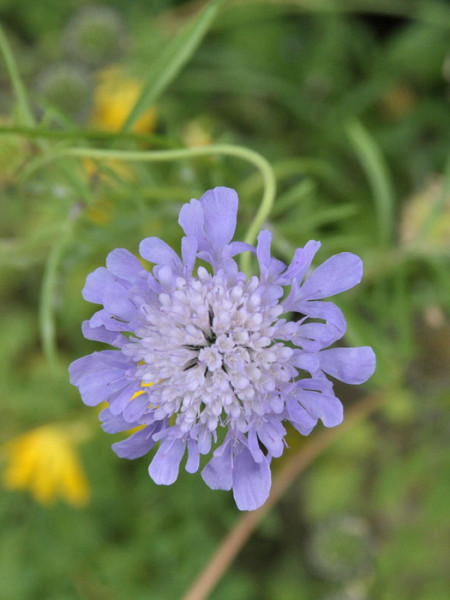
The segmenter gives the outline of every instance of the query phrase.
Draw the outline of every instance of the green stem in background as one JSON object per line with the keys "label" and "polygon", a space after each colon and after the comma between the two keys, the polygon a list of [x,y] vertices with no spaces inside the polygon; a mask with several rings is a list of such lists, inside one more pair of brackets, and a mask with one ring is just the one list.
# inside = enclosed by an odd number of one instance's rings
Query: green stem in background
{"label": "green stem in background", "polygon": [[[276,179],[273,169],[268,161],[262,155],[248,148],[233,145],[223,144],[193,148],[153,151],[130,151],[108,150],[78,147],[78,148],[63,149],[57,153],[43,156],[39,161],[35,163],[32,170],[28,169],[26,174],[27,178],[35,169],[40,168],[53,161],[68,157],[81,158],[89,158],[99,160],[116,160],[150,162],[164,162],[216,155],[230,156],[243,159],[250,163],[258,169],[263,179],[264,188],[262,200],[258,210],[246,234],[244,241],[250,244],[254,244],[258,232],[269,215],[273,205],[276,192]],[[244,253],[241,260],[241,268],[245,273],[250,273],[250,253]]]}
{"label": "green stem in background", "polygon": [[49,253],[44,267],[44,271],[41,285],[39,311],[39,326],[42,346],[44,354],[50,366],[54,367],[56,363],[56,332],[54,311],[58,270],[64,251],[72,238],[73,231],[79,212],[77,205],[70,207],[68,215],[60,230],[60,234],[55,241]]}
{"label": "green stem in background", "polygon": [[100,130],[86,129],[66,130],[48,129],[40,127],[10,126],[0,126],[0,135],[17,134],[29,138],[34,138],[55,139],[64,141],[71,140],[91,140],[109,142],[122,141],[143,142],[161,148],[171,148],[178,142],[155,134],[142,134],[131,132],[120,132],[114,133]]}
{"label": "green stem in background", "polygon": [[32,111],[29,104],[25,87],[20,76],[19,71],[9,44],[1,26],[0,27],[0,50],[3,56],[7,71],[10,77],[19,112],[19,117],[22,123],[29,126],[33,126],[35,123]]}

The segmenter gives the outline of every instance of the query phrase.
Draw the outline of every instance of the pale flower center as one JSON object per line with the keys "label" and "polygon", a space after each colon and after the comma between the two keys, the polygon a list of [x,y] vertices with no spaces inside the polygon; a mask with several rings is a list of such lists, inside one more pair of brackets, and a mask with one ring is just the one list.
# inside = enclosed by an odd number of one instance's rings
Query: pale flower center
{"label": "pale flower center", "polygon": [[212,275],[200,266],[196,279],[177,278],[175,290],[170,293],[160,293],[160,307],[145,306],[146,325],[136,332],[137,337],[124,347],[124,352],[141,364],[138,368],[138,375],[146,382],[160,382],[151,388],[152,409],[158,419],[177,414],[176,421],[182,430],[188,432],[197,422],[212,431],[221,423],[246,432],[251,420],[268,412],[267,402],[292,375],[292,367],[286,364],[294,351],[282,343],[274,341],[274,324],[284,309],[279,305],[267,305],[263,302],[259,280],[253,276],[249,281],[233,280],[231,285],[223,274]]}

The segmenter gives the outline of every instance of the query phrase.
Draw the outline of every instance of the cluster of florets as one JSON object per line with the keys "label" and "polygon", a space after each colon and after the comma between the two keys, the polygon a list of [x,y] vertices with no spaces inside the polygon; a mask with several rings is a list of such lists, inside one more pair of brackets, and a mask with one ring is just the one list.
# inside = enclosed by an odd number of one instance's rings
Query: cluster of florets
{"label": "cluster of florets", "polygon": [[[232,489],[238,508],[251,511],[266,502],[271,486],[270,460],[284,453],[286,429],[282,423],[288,421],[303,435],[308,435],[320,419],[327,428],[340,424],[343,418],[343,408],[327,375],[347,383],[358,384],[367,380],[376,368],[372,348],[329,348],[345,334],[346,324],[341,311],[335,304],[321,300],[355,286],[362,278],[362,262],[353,253],[336,254],[308,275],[311,263],[321,243],[313,241],[296,250],[290,266],[271,256],[271,232],[260,231],[256,248],[246,243],[231,241],[235,230],[238,202],[236,191],[217,187],[182,207],[178,221],[185,233],[181,246],[182,258],[162,240],[150,237],[140,242],[140,255],[154,265],[151,273],[125,249],[116,249],[107,256],[106,268],[100,267],[88,276],[83,293],[85,299],[104,306],[83,324],[84,337],[109,344],[117,349],[100,351],[79,359],[70,366],[71,382],[79,388],[83,401],[90,407],[107,401],[108,405],[100,414],[103,429],[110,434],[140,428],[126,439],[112,445],[118,456],[131,459],[143,456],[159,443],[149,467],[149,474],[157,484],[172,484],[177,478],[181,461],[187,451],[186,471],[198,471],[201,455],[213,454],[202,470],[203,479],[211,489]],[[260,275],[247,278],[239,269],[233,257],[247,251],[256,255]],[[211,268],[195,267],[197,258],[209,264]]]}

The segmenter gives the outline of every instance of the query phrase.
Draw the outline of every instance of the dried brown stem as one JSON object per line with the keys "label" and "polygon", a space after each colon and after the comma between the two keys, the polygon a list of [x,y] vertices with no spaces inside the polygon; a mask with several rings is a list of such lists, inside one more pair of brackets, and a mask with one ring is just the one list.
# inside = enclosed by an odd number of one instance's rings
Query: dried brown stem
{"label": "dried brown stem", "polygon": [[240,517],[233,528],[222,542],[206,566],[181,600],[205,600],[216,585],[252,533],[265,515],[280,498],[295,479],[310,463],[346,431],[356,423],[373,413],[381,404],[386,397],[380,394],[376,394],[367,397],[349,411],[343,424],[336,428],[325,430],[313,437],[309,443],[290,458],[276,475],[269,498],[263,506],[252,512],[247,512]]}

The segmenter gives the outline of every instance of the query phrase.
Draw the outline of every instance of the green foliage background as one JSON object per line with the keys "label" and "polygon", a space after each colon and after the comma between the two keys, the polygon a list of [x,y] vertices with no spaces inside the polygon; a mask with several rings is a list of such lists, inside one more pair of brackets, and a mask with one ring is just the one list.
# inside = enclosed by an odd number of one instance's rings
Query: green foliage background
{"label": "green foliage background", "polygon": [[[146,476],[147,459],[131,462],[118,459],[110,450],[110,437],[97,430],[95,410],[83,407],[66,374],[70,361],[98,347],[82,338],[79,324],[93,312],[80,294],[86,275],[102,263],[110,250],[120,246],[135,252],[142,237],[157,235],[177,247],[181,236],[176,221],[180,204],[216,185],[235,187],[241,198],[237,239],[243,238],[262,198],[262,179],[246,161],[216,156],[159,164],[130,163],[125,176],[101,161],[97,174],[89,174],[77,159],[41,164],[44,157],[75,145],[127,150],[171,149],[186,145],[186,128],[193,125],[216,143],[238,144],[260,152],[274,167],[278,186],[277,199],[265,226],[273,231],[276,255],[288,262],[295,248],[314,238],[322,241],[320,261],[341,250],[359,253],[366,267],[362,285],[336,300],[348,319],[347,344],[373,345],[379,362],[376,373],[363,390],[338,389],[347,410],[368,394],[381,394],[385,400],[377,414],[346,433],[306,471],[264,521],[212,595],[211,599],[312,600],[447,600],[450,590],[446,553],[450,475],[449,433],[450,175],[450,8],[440,1],[342,2],[225,2],[214,21],[201,23],[171,48],[176,33],[199,14],[200,4],[114,0],[106,3],[120,21],[120,38],[95,37],[112,48],[93,47],[93,60],[81,59],[73,47],[79,7],[91,2],[1,0],[0,17],[25,87],[31,113],[14,90],[5,64],[0,65],[0,230],[1,302],[3,319],[0,334],[2,416],[0,434],[2,443],[40,424],[84,419],[95,435],[81,447],[82,460],[93,490],[90,504],[80,511],[61,503],[45,508],[24,493],[1,491],[0,597],[10,600],[179,599],[238,516],[230,494],[210,491],[197,476],[182,473],[176,485],[160,489]],[[113,56],[126,72],[147,82],[143,108],[156,104],[157,130],[147,136],[88,134],[97,57]],[[81,96],[43,93],[46,72],[58,65],[76,66],[84,78]],[[53,321],[56,328],[57,358],[50,364],[52,333]],[[291,454],[308,442],[290,433]]]}

